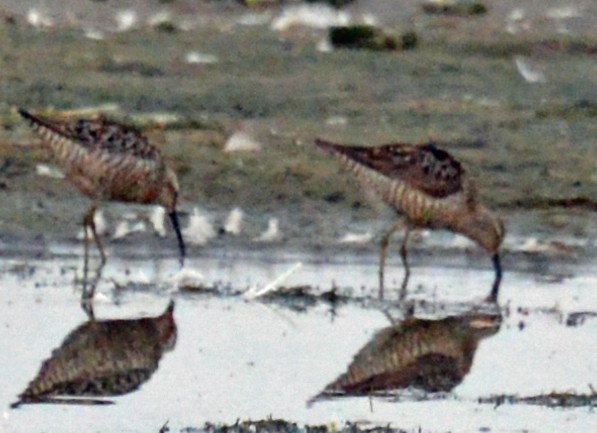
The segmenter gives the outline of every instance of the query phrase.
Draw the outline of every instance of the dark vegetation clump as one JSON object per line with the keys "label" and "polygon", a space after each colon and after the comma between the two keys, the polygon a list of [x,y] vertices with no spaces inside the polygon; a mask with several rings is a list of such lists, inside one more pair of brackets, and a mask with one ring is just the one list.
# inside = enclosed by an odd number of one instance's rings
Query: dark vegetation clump
{"label": "dark vegetation clump", "polygon": [[283,287],[273,292],[267,294],[263,296],[263,300],[267,302],[272,302],[298,312],[304,312],[322,302],[327,303],[330,307],[335,308],[339,305],[347,300],[346,296],[338,294],[335,288],[322,293],[316,293],[311,286],[306,285],[302,286]]}
{"label": "dark vegetation clump", "polygon": [[460,16],[470,16],[481,15],[487,13],[488,9],[482,2],[462,0],[461,1],[449,2],[430,1],[423,4],[422,8],[424,12],[430,14]]}
{"label": "dark vegetation clump", "polygon": [[523,397],[515,395],[497,395],[479,398],[479,403],[488,403],[493,404],[497,407],[503,404],[520,404],[518,403],[550,407],[570,408],[583,407],[597,407],[597,393],[593,391],[589,394],[580,394],[565,392],[554,392],[547,394],[542,394],[534,396]]}
{"label": "dark vegetation clump", "polygon": [[349,26],[335,26],[330,28],[330,41],[335,48],[361,49],[378,50],[396,50],[398,47],[397,41],[393,38],[387,36],[380,30],[372,26],[366,25],[351,25]]}
{"label": "dark vegetation clump", "polygon": [[307,3],[320,3],[322,2],[327,3],[336,8],[341,8],[355,1],[356,0],[306,0]]}
{"label": "dark vegetation clump", "polygon": [[279,419],[265,419],[267,420],[249,421],[237,421],[234,425],[206,423],[203,427],[188,427],[181,430],[181,433],[409,433],[404,430],[388,426],[368,428],[362,428],[357,424],[349,422],[345,423],[342,427],[335,427],[324,425],[305,425],[301,426],[295,423]]}
{"label": "dark vegetation clump", "polygon": [[330,28],[329,33],[330,41],[335,48],[359,49],[364,49],[376,51],[382,51],[407,50],[415,48],[418,42],[417,33],[410,31],[405,33],[399,37],[388,34],[383,30],[373,26],[367,25],[350,25],[348,26],[335,26]]}
{"label": "dark vegetation clump", "polygon": [[163,21],[156,24],[154,28],[158,31],[163,33],[167,33],[172,34],[170,33],[175,33],[179,30],[178,29],[175,24],[169,21]]}

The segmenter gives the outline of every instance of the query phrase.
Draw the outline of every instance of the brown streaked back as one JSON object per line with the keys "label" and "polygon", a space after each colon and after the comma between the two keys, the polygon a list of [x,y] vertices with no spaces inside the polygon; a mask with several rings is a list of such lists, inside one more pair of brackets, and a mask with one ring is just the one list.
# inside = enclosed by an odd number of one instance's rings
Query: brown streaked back
{"label": "brown streaked back", "polygon": [[32,114],[23,109],[19,109],[20,115],[31,123],[35,130],[42,133],[41,129],[44,128],[83,147],[89,151],[104,151],[109,153],[125,155],[147,160],[157,160],[161,157],[158,149],[149,143],[146,137],[135,129],[109,120],[103,117],[95,119],[81,119],[69,122],[65,121],[49,120]]}
{"label": "brown streaked back", "polygon": [[358,163],[370,168],[391,179],[396,179],[435,198],[442,198],[462,191],[465,177],[465,171],[461,164],[447,152],[438,148],[432,143],[417,145],[398,143],[373,147],[357,146],[347,146],[316,139],[316,145],[333,154],[344,155]]}

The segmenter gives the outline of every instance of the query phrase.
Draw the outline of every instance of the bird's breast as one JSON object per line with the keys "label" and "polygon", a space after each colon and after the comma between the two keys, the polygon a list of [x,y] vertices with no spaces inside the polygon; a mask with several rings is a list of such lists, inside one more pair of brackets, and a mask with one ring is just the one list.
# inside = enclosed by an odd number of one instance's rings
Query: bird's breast
{"label": "bird's breast", "polygon": [[67,177],[82,193],[94,199],[144,203],[151,203],[155,202],[160,193],[162,172],[154,161],[149,161],[96,152],[88,152],[75,159],[71,159],[67,165],[68,172]]}
{"label": "bird's breast", "polygon": [[435,198],[399,179],[392,179],[368,167],[347,158],[345,163],[356,176],[365,189],[373,189],[383,200],[408,219],[411,224],[420,227],[445,228],[451,225],[450,216],[452,207],[450,198]]}

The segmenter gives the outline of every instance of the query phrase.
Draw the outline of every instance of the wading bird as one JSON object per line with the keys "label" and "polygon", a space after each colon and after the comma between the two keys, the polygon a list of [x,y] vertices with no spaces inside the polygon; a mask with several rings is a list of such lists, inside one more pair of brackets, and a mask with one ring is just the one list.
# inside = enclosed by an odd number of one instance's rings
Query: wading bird
{"label": "wading bird", "polygon": [[406,227],[405,234],[400,250],[405,272],[400,294],[400,300],[404,299],[410,271],[407,254],[407,244],[410,231],[416,228],[445,229],[462,234],[476,242],[491,255],[496,275],[488,301],[496,301],[502,274],[498,250],[505,235],[505,230],[502,220],[494,215],[479,202],[477,190],[473,181],[469,179],[462,165],[446,151],[438,148],[433,144],[415,145],[398,143],[374,147],[347,146],[316,139],[316,145],[337,157],[343,165],[351,171],[365,188],[374,190],[382,199],[393,207],[406,221],[400,220],[382,237],[380,252],[379,277],[379,296],[383,299],[384,283],[384,268],[389,240],[392,234],[402,226]]}
{"label": "wading bird", "polygon": [[[87,227],[91,230],[92,235],[101,257],[100,269],[107,261],[101,241],[96,231],[94,216],[99,201],[110,200],[148,204],[158,204],[166,208],[177,236],[182,265],[185,255],[185,245],[181,234],[176,208],[179,187],[175,172],[166,163],[160,151],[148,142],[147,138],[134,129],[108,120],[102,117],[91,120],[80,119],[72,122],[46,119],[34,115],[23,109],[19,109],[19,113],[43,139],[43,145],[50,150],[58,166],[64,171],[66,178],[84,194],[93,200],[83,219],[84,239],[84,275],[86,281],[89,256],[89,243]],[[89,292],[83,290],[83,299],[92,299],[95,284]]]}

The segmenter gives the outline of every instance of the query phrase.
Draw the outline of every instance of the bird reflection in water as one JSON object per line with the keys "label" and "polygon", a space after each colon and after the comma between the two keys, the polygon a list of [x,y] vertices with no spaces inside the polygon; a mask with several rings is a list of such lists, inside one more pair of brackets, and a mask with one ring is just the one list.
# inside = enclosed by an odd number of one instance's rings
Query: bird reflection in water
{"label": "bird reflection in water", "polygon": [[112,401],[98,397],[114,396],[126,394],[136,390],[151,377],[156,370],[163,353],[173,349],[175,345],[177,332],[173,315],[174,303],[171,302],[164,313],[156,317],[98,321],[92,319],[82,324],[67,336],[61,346],[53,351],[50,358],[44,361],[38,374],[29,384],[24,392],[19,395],[19,400],[11,406],[14,408],[29,403],[96,404],[112,404]]}
{"label": "bird reflection in water", "polygon": [[419,319],[412,317],[392,326],[380,330],[355,356],[347,371],[325,387],[325,389],[310,402],[324,398],[344,396],[381,395],[397,395],[390,392],[409,388],[421,390],[428,393],[450,391],[461,382],[470,370],[477,347],[481,340],[497,333],[501,324],[501,314],[466,313],[458,316],[452,316],[439,320]]}

